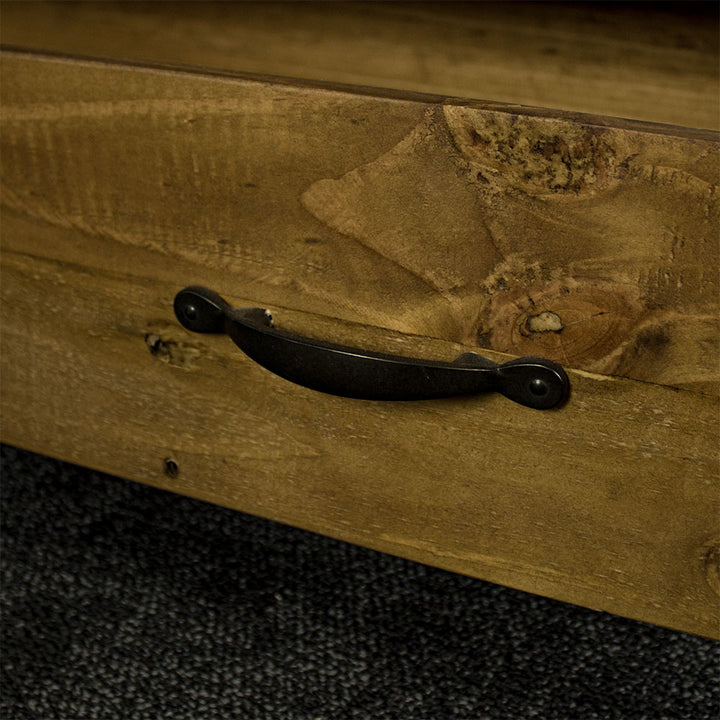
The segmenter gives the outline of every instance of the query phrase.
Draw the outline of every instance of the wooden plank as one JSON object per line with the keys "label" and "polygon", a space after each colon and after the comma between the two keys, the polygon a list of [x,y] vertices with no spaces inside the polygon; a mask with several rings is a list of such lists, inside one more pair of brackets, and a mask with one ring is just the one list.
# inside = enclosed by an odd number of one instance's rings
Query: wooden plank
{"label": "wooden plank", "polygon": [[[173,321],[172,296],[192,266],[179,259],[175,281],[154,274],[169,258],[149,250],[129,249],[122,267],[108,270],[89,250],[84,264],[36,257],[44,229],[35,222],[4,219],[5,232],[23,232],[29,251],[2,251],[2,439],[6,442],[394,554],[559,599],[695,633],[718,637],[717,553],[718,523],[716,402],[706,396],[630,381],[572,372],[573,399],[562,411],[541,413],[517,406],[501,397],[406,403],[351,401],[295,387],[252,364],[226,339],[189,335]],[[295,330],[392,351],[451,358],[463,348],[439,341],[401,336],[272,307],[278,321]],[[166,474],[165,460],[176,462],[178,473]],[[73,230],[54,231],[73,243]],[[233,298],[239,304],[252,304],[255,298]]]}
{"label": "wooden plank", "polygon": [[[2,440],[405,557],[571,602],[718,638],[718,480],[716,362],[707,343],[716,343],[717,277],[715,266],[717,135],[521,112],[512,108],[390,98],[222,77],[17,54],[2,58],[2,179]],[[526,294],[535,302],[523,340],[553,333],[554,313],[571,328],[567,310],[539,303],[540,291],[576,299],[576,312],[615,314],[628,323],[604,334],[602,352],[575,352],[570,367],[585,368],[624,357],[613,369],[625,378],[571,369],[572,400],[560,410],[538,414],[497,397],[386,404],[333,398],[290,385],[247,361],[227,339],[190,335],[173,320],[172,297],[190,282],[210,285],[238,304],[269,306],[280,325],[304,334],[391,352],[446,359],[495,340],[478,336],[478,316],[499,320]],[[666,342],[637,340],[657,321],[665,329]],[[507,358],[489,347],[488,357]]]}
{"label": "wooden plank", "polygon": [[2,42],[31,48],[115,59],[185,64],[502,101],[699,127],[720,129],[717,15],[716,3],[644,3],[632,4],[488,2],[476,3],[156,3],[29,3],[2,2]]}
{"label": "wooden plank", "polygon": [[83,257],[87,237],[102,236],[118,262],[128,246],[152,249],[199,265],[195,278],[223,293],[255,297],[258,301],[518,355],[543,355],[579,369],[715,393],[719,388],[718,347],[719,134],[536,112],[511,107],[361,95],[248,80],[37,57],[20,53],[5,56],[2,82],[4,206],[56,225],[75,228],[83,239],[69,246],[49,239],[45,251],[70,262]]}

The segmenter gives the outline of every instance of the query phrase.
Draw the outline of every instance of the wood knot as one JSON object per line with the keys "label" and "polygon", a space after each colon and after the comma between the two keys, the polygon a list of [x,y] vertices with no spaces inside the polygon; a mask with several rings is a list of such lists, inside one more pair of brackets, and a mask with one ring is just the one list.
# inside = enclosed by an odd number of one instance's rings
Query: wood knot
{"label": "wood knot", "polygon": [[[180,340],[176,339],[169,334],[165,333],[161,335],[160,332],[147,332],[144,337],[146,347],[154,358],[169,365],[186,369],[190,369],[196,359],[201,353],[199,349]],[[175,332],[174,328],[171,332]]]}
{"label": "wood knot", "polygon": [[561,332],[564,327],[561,319],[559,315],[552,311],[544,311],[534,315],[528,315],[525,325],[525,329],[527,333],[532,333]]}
{"label": "wood knot", "polygon": [[527,278],[503,278],[503,282],[490,289],[490,298],[480,313],[478,335],[480,346],[521,356],[542,356],[570,366],[598,372],[605,372],[612,357],[633,334],[645,311],[638,298],[632,295],[630,289],[593,280],[567,279],[546,284],[539,280],[527,284]]}
{"label": "wood knot", "polygon": [[470,165],[470,178],[485,185],[489,182],[499,190],[508,185],[531,196],[584,196],[615,187],[628,169],[627,164],[619,155],[611,132],[601,128],[568,123],[560,124],[547,118],[487,112],[480,113],[473,109],[450,106],[444,110],[456,146]]}

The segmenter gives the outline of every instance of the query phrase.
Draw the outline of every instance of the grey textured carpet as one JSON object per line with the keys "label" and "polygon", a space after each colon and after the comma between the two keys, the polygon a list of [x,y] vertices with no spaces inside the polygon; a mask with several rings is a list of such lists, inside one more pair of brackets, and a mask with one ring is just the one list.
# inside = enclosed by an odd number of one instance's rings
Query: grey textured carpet
{"label": "grey textured carpet", "polygon": [[624,718],[715,720],[720,716],[718,643],[570,606],[408,562],[4,446],[2,450],[2,718],[132,720],[230,718],[315,719],[372,718],[423,719]]}

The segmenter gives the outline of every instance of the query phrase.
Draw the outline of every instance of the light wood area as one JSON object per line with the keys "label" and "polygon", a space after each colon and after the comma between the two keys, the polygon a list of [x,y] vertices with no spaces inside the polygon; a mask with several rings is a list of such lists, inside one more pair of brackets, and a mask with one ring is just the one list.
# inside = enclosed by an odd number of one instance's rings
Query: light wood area
{"label": "light wood area", "polygon": [[494,2],[454,3],[220,2],[124,2],[7,2],[2,3],[2,40],[5,44],[97,57],[148,62],[173,63],[467,97],[556,108],[704,128],[720,128],[717,3],[610,3]]}
{"label": "light wood area", "polygon": [[[699,634],[720,637],[718,446],[718,134],[476,103],[342,91],[235,77],[109,64],[11,52],[2,59],[2,354],[2,441],[399,555],[555,598]],[[381,403],[331,397],[289,384],[248,361],[227,338],[188,334],[173,318],[172,299],[185,284],[206,284],[237,304],[269,307],[278,325],[306,335],[387,352],[445,359],[480,347],[493,360],[532,353],[559,358],[569,369],[573,393],[558,411],[535,412],[496,396],[409,403]]]}

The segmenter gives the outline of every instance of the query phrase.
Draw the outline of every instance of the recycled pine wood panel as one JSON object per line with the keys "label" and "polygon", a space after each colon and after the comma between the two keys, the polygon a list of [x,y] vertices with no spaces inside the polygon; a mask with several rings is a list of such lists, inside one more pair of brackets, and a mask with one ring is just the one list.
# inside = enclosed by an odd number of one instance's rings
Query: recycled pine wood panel
{"label": "recycled pine wood panel", "polygon": [[13,2],[3,1],[1,36],[3,43],[36,49],[122,60],[183,64],[484,99],[720,130],[720,79],[716,3],[703,3],[419,2],[201,2]]}
{"label": "recycled pine wood panel", "polygon": [[[315,393],[284,382],[245,359],[227,338],[194,337],[176,326],[170,309],[174,292],[194,266],[179,260],[176,280],[153,272],[168,259],[151,250],[133,251],[122,267],[99,267],[90,248],[85,263],[39,257],[32,251],[2,251],[2,441],[390,553],[555,598],[699,634],[718,637],[717,403],[707,396],[626,380],[571,372],[574,397],[560,412],[534,412],[494,396],[411,403],[353,401]],[[463,348],[436,340],[408,337],[272,307],[276,319],[286,327],[385,350],[451,358]],[[10,219],[4,225],[38,242],[43,227]],[[177,473],[166,474],[166,460],[176,463]],[[232,298],[240,305],[253,303],[255,298]],[[59,231],[72,243],[73,231]]]}
{"label": "recycled pine wood panel", "polygon": [[128,247],[149,249],[198,264],[196,279],[224,294],[255,297],[258,301],[518,355],[541,355],[587,371],[709,392],[718,390],[719,134],[620,122],[495,105],[451,102],[429,97],[401,99],[237,78],[80,62],[9,53],[2,66],[4,207],[77,231],[76,244],[51,243],[44,251],[72,261],[92,235],[106,237],[104,253],[123,263]]}
{"label": "recycled pine wood panel", "polygon": [[[413,559],[582,605],[716,638],[718,633],[717,262],[717,134],[493,105],[272,82],[254,78],[8,53],[2,59],[2,284],[2,441]],[[237,304],[269,307],[279,326],[315,337],[401,354],[450,359],[461,351],[480,349],[494,360],[532,352],[561,359],[570,372],[573,394],[559,411],[535,412],[494,396],[413,403],[379,403],[330,397],[291,385],[249,362],[226,338],[190,335],[173,319],[172,298],[182,286],[205,283]]]}

